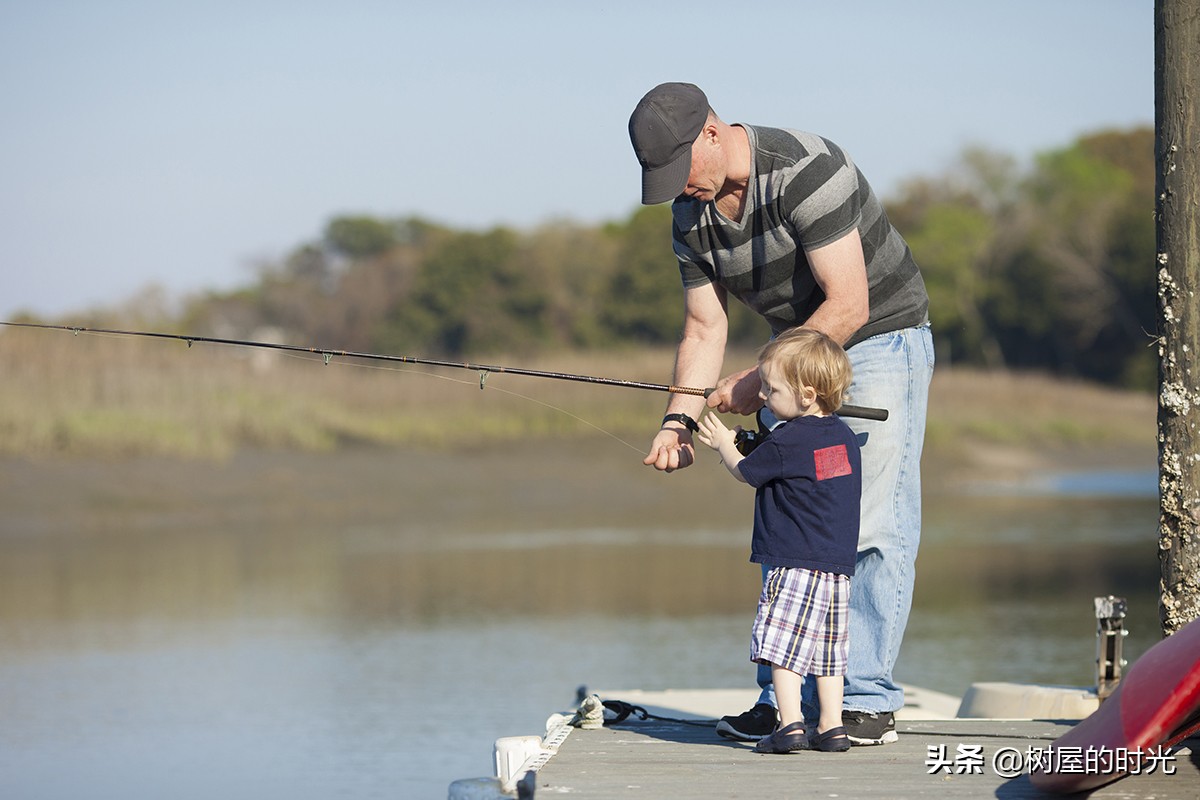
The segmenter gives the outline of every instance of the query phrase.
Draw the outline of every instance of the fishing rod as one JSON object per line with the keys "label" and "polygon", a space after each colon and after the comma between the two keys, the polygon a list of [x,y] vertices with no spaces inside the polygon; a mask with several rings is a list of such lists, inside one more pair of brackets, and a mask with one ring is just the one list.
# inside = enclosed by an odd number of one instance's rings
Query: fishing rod
{"label": "fishing rod", "polygon": [[[0,321],[0,325],[21,328],[68,331],[76,335],[83,333],[176,340],[185,342],[190,347],[196,342],[310,354],[322,356],[327,366],[333,358],[351,358],[462,369],[480,372],[480,389],[484,388],[487,374],[496,373],[597,384],[704,397],[710,396],[716,389],[710,388],[705,389],[567,373],[405,356],[330,349],[248,340],[182,334],[35,323]],[[843,404],[837,413],[841,416],[883,421],[888,418],[888,411],[883,409]]]}

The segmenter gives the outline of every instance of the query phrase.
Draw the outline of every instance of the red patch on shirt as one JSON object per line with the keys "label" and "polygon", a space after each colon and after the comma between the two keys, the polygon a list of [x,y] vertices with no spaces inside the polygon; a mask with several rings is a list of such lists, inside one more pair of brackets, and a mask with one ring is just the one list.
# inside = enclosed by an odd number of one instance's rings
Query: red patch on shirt
{"label": "red patch on shirt", "polygon": [[816,479],[821,480],[852,474],[852,469],[848,457],[847,449],[845,445],[832,446],[814,451]]}

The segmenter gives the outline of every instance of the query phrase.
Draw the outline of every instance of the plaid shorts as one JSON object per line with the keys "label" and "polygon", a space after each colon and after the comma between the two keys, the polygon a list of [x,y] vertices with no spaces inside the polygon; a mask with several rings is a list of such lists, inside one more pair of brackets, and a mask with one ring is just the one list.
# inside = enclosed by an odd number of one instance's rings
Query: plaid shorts
{"label": "plaid shorts", "polygon": [[847,670],[849,578],[843,575],[800,568],[775,567],[769,570],[763,586],[752,636],[751,659],[756,662],[777,665],[802,675],[845,675]]}

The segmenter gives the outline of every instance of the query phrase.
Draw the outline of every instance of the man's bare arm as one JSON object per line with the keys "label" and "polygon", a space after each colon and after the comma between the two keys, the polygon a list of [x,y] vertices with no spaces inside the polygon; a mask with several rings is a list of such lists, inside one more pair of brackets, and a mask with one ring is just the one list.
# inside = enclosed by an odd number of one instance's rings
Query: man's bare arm
{"label": "man's bare arm", "polygon": [[825,299],[802,326],[819,330],[844,345],[869,319],[869,289],[860,233],[855,229],[834,242],[807,253],[809,264],[815,279],[825,295]]}
{"label": "man's bare arm", "polygon": [[[820,330],[843,345],[866,322],[869,314],[869,298],[866,271],[860,236],[856,229],[834,242],[807,254],[809,264],[816,281],[825,295],[825,300],[802,325]],[[751,367],[722,378],[716,385],[717,390],[708,399],[708,406],[724,413],[752,414],[763,405],[758,395],[761,387],[757,370]]]}
{"label": "man's bare arm", "polygon": [[[712,386],[720,374],[727,337],[726,295],[715,283],[685,290],[685,318],[682,335],[677,350],[673,381],[674,385],[704,388]],[[694,463],[693,432],[682,423],[672,421],[666,423],[656,436],[643,463],[668,472]],[[699,419],[705,408],[705,400],[697,396],[674,394],[669,398],[665,414],[683,413],[695,420]]]}

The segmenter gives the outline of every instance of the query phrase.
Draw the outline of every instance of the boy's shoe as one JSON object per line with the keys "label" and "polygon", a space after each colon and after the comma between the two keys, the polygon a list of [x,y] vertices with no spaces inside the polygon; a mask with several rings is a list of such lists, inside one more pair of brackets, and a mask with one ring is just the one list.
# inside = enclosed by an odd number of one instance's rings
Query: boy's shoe
{"label": "boy's shoe", "polygon": [[810,744],[811,749],[827,752],[845,752],[852,748],[845,727],[839,726],[814,736]]}
{"label": "boy's shoe", "polygon": [[[756,743],[754,748],[756,752],[767,754],[789,754],[809,749],[810,745],[804,722],[800,721],[776,730]],[[849,749],[848,742],[845,749]]]}
{"label": "boy's shoe", "polygon": [[758,741],[771,734],[777,726],[776,710],[768,704],[760,703],[748,711],[736,716],[726,716],[721,718],[716,727],[716,732],[723,737],[745,741]]}
{"label": "boy's shoe", "polygon": [[846,729],[846,734],[852,744],[858,746],[894,743],[898,741],[898,736],[895,729],[894,715],[890,712],[875,714],[859,711],[843,711],[842,717],[843,725]]}

